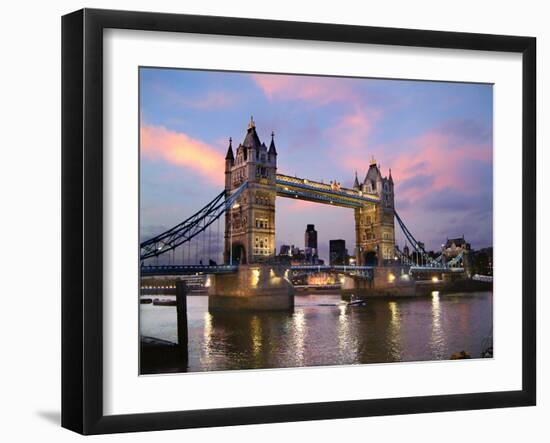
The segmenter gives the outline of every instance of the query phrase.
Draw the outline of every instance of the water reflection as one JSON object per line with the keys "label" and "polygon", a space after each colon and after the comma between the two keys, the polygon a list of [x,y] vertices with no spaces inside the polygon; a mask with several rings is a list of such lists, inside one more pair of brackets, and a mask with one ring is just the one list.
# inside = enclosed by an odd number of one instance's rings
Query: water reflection
{"label": "water reflection", "polygon": [[202,348],[201,356],[203,356],[202,360],[204,365],[208,367],[212,364],[211,357],[213,348],[212,345],[213,330],[212,321],[212,315],[208,311],[204,313],[203,345]]}
{"label": "water reflection", "polygon": [[388,301],[388,307],[391,315],[388,327],[389,352],[393,361],[401,361],[401,343],[400,330],[401,326],[400,319],[400,314],[398,306],[396,301]]}
{"label": "water reflection", "polygon": [[305,315],[304,310],[301,309],[294,313],[293,318],[293,329],[292,333],[294,337],[293,341],[295,346],[296,360],[296,366],[303,366],[304,362],[304,352],[305,338],[306,328]]}
{"label": "water reflection", "polygon": [[[208,297],[188,296],[189,346],[189,360],[180,370],[198,371],[356,364],[362,363],[448,359],[452,353],[464,350],[476,357],[480,355],[483,340],[492,331],[492,293],[479,293],[444,295],[434,292],[431,296],[412,299],[383,300],[379,299],[369,300],[366,306],[350,307],[342,304],[339,294],[323,295],[315,294],[297,296],[295,312],[231,313],[208,313]],[[176,342],[176,324],[175,307],[141,305],[140,326],[142,334]]]}
{"label": "water reflection", "polygon": [[349,308],[344,304],[338,305],[338,343],[339,361],[353,362],[357,361],[357,345],[358,339],[356,331],[353,330],[352,314],[351,309],[354,308]]}
{"label": "water reflection", "polygon": [[445,342],[445,335],[443,329],[442,331],[441,319],[440,296],[439,291],[432,291],[431,297],[432,299],[432,331],[430,345],[434,359],[439,359],[444,358]]}
{"label": "water reflection", "polygon": [[254,315],[251,320],[252,341],[253,347],[253,351],[255,358],[260,354],[262,347],[262,330],[260,321],[258,317]]}

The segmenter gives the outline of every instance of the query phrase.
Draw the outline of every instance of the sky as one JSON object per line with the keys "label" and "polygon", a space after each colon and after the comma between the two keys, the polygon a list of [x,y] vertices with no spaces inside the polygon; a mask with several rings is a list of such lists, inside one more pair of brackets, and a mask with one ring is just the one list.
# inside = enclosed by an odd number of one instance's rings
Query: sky
{"label": "sky", "polygon": [[[142,240],[173,226],[196,212],[224,189],[224,159],[231,136],[234,148],[244,139],[248,123],[253,115],[259,138],[269,146],[273,130],[278,154],[278,172],[319,181],[336,180],[351,188],[356,172],[362,182],[373,156],[385,177],[391,169],[395,185],[395,208],[417,240],[424,241],[428,250],[439,250],[447,238],[463,236],[476,249],[492,245],[493,121],[493,85],[481,84],[247,73],[151,68],[140,68],[140,235]],[[355,240],[353,210],[282,198],[276,198],[276,244],[294,244],[303,248],[306,223],[314,223],[318,232],[320,256],[327,259],[329,239],[345,239],[349,252],[353,253]],[[201,255],[212,255],[217,237],[214,232],[214,242],[201,250]],[[401,247],[406,243],[396,224],[396,241]]]}

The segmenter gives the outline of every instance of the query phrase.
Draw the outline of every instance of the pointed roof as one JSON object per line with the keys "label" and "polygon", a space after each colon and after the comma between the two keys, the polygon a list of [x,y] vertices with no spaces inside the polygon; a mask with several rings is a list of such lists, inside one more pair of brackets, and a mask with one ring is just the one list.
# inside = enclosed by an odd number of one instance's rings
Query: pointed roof
{"label": "pointed roof", "polygon": [[392,174],[391,171],[391,167],[389,170],[389,181],[392,182],[393,182]]}
{"label": "pointed roof", "polygon": [[358,179],[357,171],[355,171],[355,179],[353,187],[355,188],[359,188],[360,186]]}
{"label": "pointed roof", "polygon": [[274,133],[272,130],[271,137],[271,141],[269,149],[268,154],[277,156],[277,152],[275,147],[274,138]]}
{"label": "pointed roof", "polygon": [[258,148],[262,145],[256,131],[256,127],[252,116],[248,126],[247,133],[243,142],[242,145],[248,148]]}
{"label": "pointed roof", "polygon": [[229,145],[225,159],[233,161],[234,159],[233,151],[232,146],[232,139],[230,136],[229,141]]}
{"label": "pointed roof", "polygon": [[376,162],[373,157],[371,160],[369,168],[363,181],[363,183],[368,183],[366,182],[371,181],[375,182],[382,179],[382,175],[380,171],[380,167]]}

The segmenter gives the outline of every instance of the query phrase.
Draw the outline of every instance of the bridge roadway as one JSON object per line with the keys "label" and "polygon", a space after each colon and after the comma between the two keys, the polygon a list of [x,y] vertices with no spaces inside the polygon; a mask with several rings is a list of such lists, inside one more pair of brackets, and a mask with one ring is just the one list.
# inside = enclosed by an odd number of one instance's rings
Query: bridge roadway
{"label": "bridge roadway", "polygon": [[[158,276],[177,275],[210,274],[224,274],[238,272],[239,265],[159,265],[157,266],[141,266],[141,276]],[[316,265],[302,265],[298,266],[291,266],[288,268],[292,271],[341,272],[347,273],[371,271],[374,267],[370,266]],[[272,266],[281,266],[275,264]]]}
{"label": "bridge roadway", "polygon": [[[238,265],[161,265],[157,266],[141,266],[141,276],[165,276],[182,275],[205,274],[225,274],[237,272],[239,267]],[[372,266],[355,266],[333,265],[300,265],[288,267],[292,271],[302,271],[306,272],[310,271],[319,272],[362,273],[366,273],[370,272],[375,268]],[[449,273],[464,272],[464,268],[427,267],[411,266],[408,273],[417,272],[436,272]]]}

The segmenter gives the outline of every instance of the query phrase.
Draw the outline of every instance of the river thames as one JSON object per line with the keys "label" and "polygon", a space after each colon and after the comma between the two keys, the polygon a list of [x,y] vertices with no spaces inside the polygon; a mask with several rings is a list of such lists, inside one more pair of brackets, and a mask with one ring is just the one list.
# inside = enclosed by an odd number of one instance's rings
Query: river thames
{"label": "river thames", "polygon": [[[179,369],[188,372],[360,364],[450,359],[453,353],[464,351],[478,359],[489,342],[492,346],[492,292],[477,292],[446,294],[433,293],[423,297],[367,300],[366,306],[347,306],[338,294],[319,294],[313,292],[296,295],[294,312],[233,313],[208,313],[208,296],[187,296],[189,343],[188,365]],[[140,304],[140,334],[177,342],[175,307]],[[168,295],[160,298],[175,298]]]}

